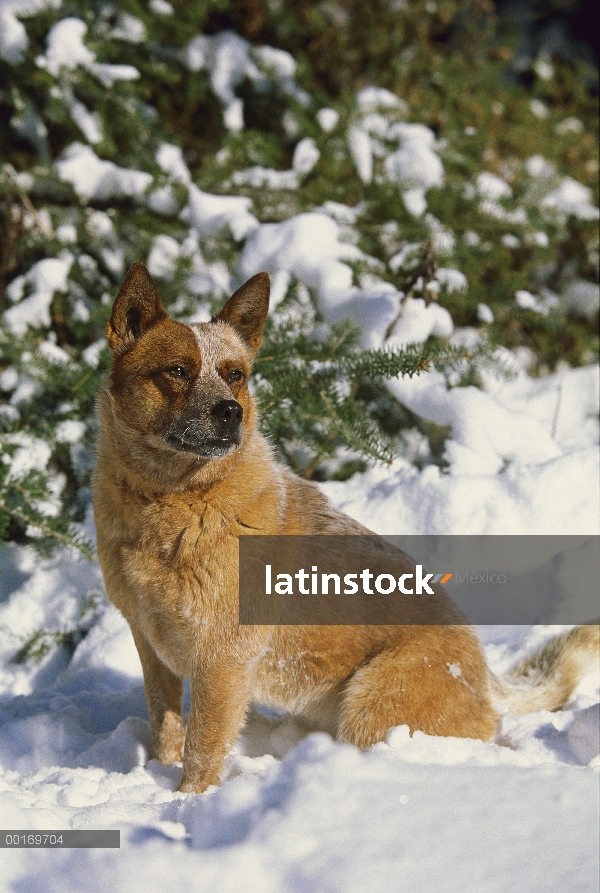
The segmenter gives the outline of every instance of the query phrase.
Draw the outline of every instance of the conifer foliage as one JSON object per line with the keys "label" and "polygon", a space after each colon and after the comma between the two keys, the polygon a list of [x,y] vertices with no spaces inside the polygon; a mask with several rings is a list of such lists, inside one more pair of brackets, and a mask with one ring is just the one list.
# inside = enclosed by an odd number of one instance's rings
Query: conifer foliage
{"label": "conifer foliage", "polygon": [[246,277],[266,268],[273,279],[273,305],[253,382],[264,426],[282,459],[306,477],[345,479],[373,460],[389,461],[404,449],[406,433],[417,428],[428,440],[431,461],[441,462],[443,436],[405,410],[385,387],[386,378],[443,370],[449,387],[477,384],[479,363],[494,361],[496,347],[526,348],[534,374],[544,374],[559,362],[588,363],[597,356],[597,146],[589,76],[579,65],[539,57],[533,63],[527,85],[512,84],[506,73],[512,54],[510,35],[500,33],[488,2],[359,3],[349,0],[320,4],[212,0],[84,3],[77,0],[13,1],[0,12],[0,539],[35,543],[43,552],[68,543],[90,558],[94,549],[76,530],[89,506],[95,435],[94,398],[109,361],[103,335],[112,301],[130,262],[145,261],[172,316],[184,320],[205,321]]}

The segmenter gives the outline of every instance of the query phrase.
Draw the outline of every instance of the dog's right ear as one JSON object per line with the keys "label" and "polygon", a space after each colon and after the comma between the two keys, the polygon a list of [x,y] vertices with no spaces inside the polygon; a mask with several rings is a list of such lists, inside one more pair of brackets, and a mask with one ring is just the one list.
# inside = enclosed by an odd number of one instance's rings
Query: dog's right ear
{"label": "dog's right ear", "polygon": [[139,337],[158,321],[167,317],[154,283],[146,267],[141,262],[134,262],[128,271],[114,304],[106,332],[107,341],[113,353],[119,354],[131,347]]}
{"label": "dog's right ear", "polygon": [[265,272],[261,272],[252,277],[232,295],[218,315],[213,318],[213,322],[220,321],[225,322],[233,327],[255,354],[260,347],[264,325],[266,320],[269,306],[270,284],[269,275]]}

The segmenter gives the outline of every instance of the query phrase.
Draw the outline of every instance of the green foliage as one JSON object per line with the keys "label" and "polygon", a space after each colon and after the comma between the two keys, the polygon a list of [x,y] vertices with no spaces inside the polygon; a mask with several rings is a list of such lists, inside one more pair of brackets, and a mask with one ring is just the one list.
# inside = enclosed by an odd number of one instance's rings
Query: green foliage
{"label": "green foliage", "polygon": [[[41,553],[48,554],[56,544],[69,545],[91,560],[94,554],[92,545],[72,525],[82,520],[86,504],[84,487],[89,486],[89,475],[93,462],[93,426],[84,427],[80,418],[92,419],[96,393],[101,379],[107,368],[108,350],[103,354],[102,361],[96,369],[84,361],[74,362],[67,355],[58,362],[50,359],[38,350],[31,351],[31,338],[19,339],[9,338],[3,333],[0,342],[3,357],[12,363],[10,367],[14,376],[17,413],[0,415],[0,527],[6,538],[18,541],[30,538]],[[69,431],[68,422],[74,422],[76,427]]]}
{"label": "green foliage", "polygon": [[476,358],[464,348],[450,346],[446,340],[410,345],[403,349],[357,350],[360,332],[349,320],[329,327],[323,324],[315,328],[310,314],[295,312],[281,318],[275,323],[268,321],[262,347],[255,364],[254,386],[261,414],[263,432],[273,441],[282,457],[300,474],[306,477],[344,479],[349,471],[364,468],[367,460],[391,462],[398,451],[398,434],[407,426],[408,418],[395,428],[385,424],[380,416],[382,403],[390,402],[390,395],[383,385],[384,379],[422,374],[431,368],[448,373],[459,369],[465,374],[475,363],[491,360],[492,348],[488,343],[479,346]]}
{"label": "green foliage", "polygon": [[63,650],[68,658],[72,656],[77,646],[83,639],[98,618],[101,601],[98,593],[91,593],[80,605],[79,615],[77,625],[71,629],[55,630],[38,630],[27,637],[15,654],[12,659],[13,664],[39,664],[49,655],[55,655],[58,651]]}

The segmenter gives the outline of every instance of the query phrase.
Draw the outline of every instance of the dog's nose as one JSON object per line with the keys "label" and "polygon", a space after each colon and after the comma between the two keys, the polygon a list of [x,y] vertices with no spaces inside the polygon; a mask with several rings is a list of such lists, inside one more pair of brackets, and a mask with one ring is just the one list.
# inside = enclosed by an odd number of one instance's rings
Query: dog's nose
{"label": "dog's nose", "polygon": [[236,400],[223,400],[214,406],[211,411],[211,414],[222,422],[226,428],[234,428],[241,423],[243,416],[243,408]]}

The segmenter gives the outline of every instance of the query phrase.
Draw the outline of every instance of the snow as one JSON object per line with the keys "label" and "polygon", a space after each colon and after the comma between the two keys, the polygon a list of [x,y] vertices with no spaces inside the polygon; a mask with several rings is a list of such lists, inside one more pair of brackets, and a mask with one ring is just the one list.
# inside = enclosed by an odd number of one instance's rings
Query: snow
{"label": "snow", "polygon": [[6,8],[3,4],[0,8],[0,57],[4,60],[12,64],[16,64],[22,60],[26,49],[28,45],[28,41],[25,28],[21,22],[16,18],[12,9]]}
{"label": "snow", "polygon": [[598,371],[594,366],[575,370],[566,369],[544,379],[532,380],[522,373],[509,382],[486,374],[484,390],[472,387],[448,389],[442,373],[389,381],[390,389],[404,405],[421,416],[443,426],[452,426],[443,452],[449,468],[445,474],[431,464],[419,473],[407,459],[397,459],[390,467],[370,469],[363,477],[363,487],[355,493],[345,484],[330,482],[322,486],[349,514],[357,517],[380,534],[399,529],[407,533],[449,534],[460,530],[461,534],[548,534],[596,532],[600,525],[596,495],[598,491]]}
{"label": "snow", "polygon": [[398,347],[405,346],[412,343],[425,341],[431,335],[442,337],[448,337],[452,334],[453,328],[452,318],[446,309],[434,303],[427,305],[424,299],[412,297],[402,304],[402,313],[387,342],[389,346]]}
{"label": "snow", "polygon": [[544,80],[551,80],[554,76],[554,68],[548,60],[547,58],[539,57],[534,64],[534,69],[537,75]]}
{"label": "snow", "polygon": [[600,301],[600,290],[598,285],[581,279],[576,279],[568,284],[560,296],[560,302],[565,311],[584,318],[591,318],[597,313]]}
{"label": "snow", "polygon": [[578,712],[567,731],[568,743],[577,760],[585,764],[596,758],[600,750],[600,704],[594,704]]}
{"label": "snow", "polygon": [[305,176],[310,173],[320,158],[320,153],[316,146],[315,141],[308,137],[301,140],[296,146],[293,154],[292,165],[294,171],[300,176]]}
{"label": "snow", "polygon": [[518,290],[515,294],[515,301],[520,308],[529,309],[536,309],[538,305],[538,299],[533,294],[526,290]]}
{"label": "snow", "polygon": [[115,82],[121,80],[125,81],[136,80],[140,77],[140,71],[133,66],[121,64],[117,65],[103,63],[97,63],[92,67],[91,71],[106,88],[112,87]]}
{"label": "snow", "polygon": [[152,191],[148,197],[148,207],[155,212],[168,217],[176,214],[180,207],[179,203],[170,184],[165,185],[167,186],[159,187]]}
{"label": "snow", "polygon": [[360,109],[364,114],[381,109],[390,109],[402,111],[406,110],[406,104],[396,95],[384,88],[380,88],[373,86],[369,86],[360,90],[357,95],[357,102]]}
{"label": "snow", "polygon": [[549,178],[555,176],[556,171],[553,165],[540,155],[536,155],[528,158],[525,162],[525,168],[531,177],[536,179]]}
{"label": "snow", "polygon": [[299,185],[299,178],[297,172],[293,169],[281,171],[256,165],[251,168],[239,171],[235,171],[230,182],[234,187],[243,186],[249,186],[255,188],[260,188],[264,187],[277,190],[290,190],[297,189]]}
{"label": "snow", "polygon": [[[13,889],[83,893],[171,888],[224,891],[273,891],[409,891],[440,889],[446,893],[532,891],[594,890],[597,880],[598,693],[594,679],[585,683],[564,711],[503,717],[496,742],[432,737],[400,727],[390,731],[386,741],[363,754],[320,733],[305,737],[295,721],[254,714],[228,757],[223,784],[200,796],[175,794],[181,768],[148,761],[149,735],[139,661],[125,620],[102,600],[70,662],[62,650],[51,652],[40,663],[13,664],[13,653],[38,629],[62,632],[78,627],[81,603],[103,590],[98,568],[67,553],[42,561],[27,547],[10,546],[0,556],[4,602],[0,607],[0,684],[3,698],[12,697],[0,720],[0,821],[6,829],[120,828],[121,850],[76,850],[38,854],[3,851],[3,876]],[[378,529],[468,530],[469,511],[478,531],[493,532],[481,516],[500,477],[489,475],[444,476],[400,463],[323,489],[358,518]],[[554,632],[554,628],[480,628],[491,667],[499,672]],[[580,379],[561,378],[570,388],[568,429],[587,413],[592,397],[578,409],[577,400],[591,389],[589,370],[574,370]],[[537,387],[522,380],[519,392],[540,418],[548,418],[547,383]],[[583,506],[596,501],[589,485],[576,508],[559,499],[561,529],[571,532]],[[534,504],[549,483],[536,477],[534,465],[530,493],[523,493],[523,506],[543,520],[545,506]],[[590,481],[589,469],[563,466],[554,480]],[[495,385],[508,406],[517,399],[504,382]],[[502,503],[498,514],[518,529]],[[460,665],[450,664],[447,670],[458,678]],[[579,529],[595,530],[589,517]]]}
{"label": "snow", "polygon": [[203,41],[208,63],[211,69],[211,82],[214,92],[221,100],[225,107],[223,116],[226,127],[235,132],[240,131],[243,126],[243,108],[242,101],[234,95],[234,88],[246,77],[254,74],[254,67],[249,58],[249,43],[235,34],[227,32],[213,37],[200,37],[196,41]]}
{"label": "snow", "polygon": [[191,175],[183,157],[181,149],[177,146],[171,144],[163,143],[156,152],[156,160],[159,166],[163,171],[171,176],[174,181],[187,185],[191,182]]}
{"label": "snow", "polygon": [[62,365],[70,362],[69,354],[55,343],[50,337],[46,340],[41,342],[38,346],[38,353],[53,364]]}
{"label": "snow", "polygon": [[435,137],[432,131],[423,125],[419,124],[397,123],[390,128],[389,135],[398,139],[401,145],[397,151],[389,155],[385,162],[385,170],[390,180],[403,184],[412,182],[426,189],[432,186],[443,186],[444,177],[442,162],[434,151]]}
{"label": "snow", "polygon": [[563,214],[572,214],[582,219],[587,220],[597,219],[600,213],[598,208],[592,205],[591,200],[592,194],[589,188],[570,177],[564,177],[557,188],[548,193],[541,201],[541,208],[550,209]]}
{"label": "snow", "polygon": [[292,78],[296,71],[296,63],[292,55],[283,50],[269,46],[264,45],[252,48],[251,54],[255,62],[267,73],[272,77],[276,79]]}
{"label": "snow", "polygon": [[448,293],[461,292],[467,291],[468,287],[467,279],[463,273],[453,268],[439,267],[436,273],[436,278],[445,288]]}
{"label": "snow", "polygon": [[85,362],[94,367],[98,366],[100,358],[100,354],[106,347],[106,342],[104,338],[102,338],[88,346],[82,353],[82,358]]}
{"label": "snow", "polygon": [[[59,77],[63,69],[71,70],[80,65],[95,75],[102,84],[109,89],[116,80],[134,80],[140,77],[140,73],[135,67],[128,65],[113,65],[105,63],[97,63],[95,54],[83,43],[83,38],[87,31],[87,26],[82,20],[75,17],[68,17],[57,22],[48,33],[46,54],[37,57],[36,64],[50,72],[55,77]],[[112,37],[122,37],[123,35],[114,31]],[[130,15],[122,18],[133,19]]]}
{"label": "snow", "polygon": [[291,91],[302,95],[292,80],[296,67],[295,61],[291,55],[285,51],[269,46],[252,47],[248,41],[231,31],[223,31],[211,36],[199,35],[190,42],[185,51],[185,61],[192,71],[208,70],[213,91],[223,105],[223,119],[226,127],[233,132],[240,132],[243,127],[243,104],[241,99],[235,95],[235,88],[247,78],[258,83],[269,78],[287,85]]}
{"label": "snow", "polygon": [[501,242],[504,246],[508,248],[515,249],[519,247],[521,243],[519,238],[510,233],[506,233],[501,238]]}
{"label": "snow", "polygon": [[128,13],[120,12],[117,23],[110,33],[111,37],[135,44],[142,43],[146,40],[146,30],[142,21],[136,17]]}
{"label": "snow", "polygon": [[351,127],[348,131],[348,146],[359,176],[363,183],[370,183],[373,176],[373,159],[371,141],[368,133],[360,127]]}
{"label": "snow", "polygon": [[584,125],[581,120],[573,116],[569,116],[555,126],[555,132],[558,135],[564,135],[570,133],[582,133],[584,130]]}
{"label": "snow", "polygon": [[96,239],[103,240],[115,236],[114,226],[110,216],[106,212],[97,210],[92,210],[87,216],[85,224],[87,232]]}
{"label": "snow", "polygon": [[60,443],[67,443],[72,444],[80,441],[84,434],[86,429],[85,423],[78,420],[65,420],[57,426],[55,437],[56,441]]}
{"label": "snow", "polygon": [[103,136],[100,117],[98,113],[92,113],[86,108],[84,104],[76,100],[71,91],[67,88],[63,88],[63,97],[73,120],[77,125],[89,143],[96,145],[102,141]]}
{"label": "snow", "polygon": [[205,235],[212,235],[225,228],[229,229],[236,240],[241,240],[256,229],[259,221],[248,211],[252,204],[251,199],[241,196],[223,196],[206,193],[191,183],[189,190],[189,202],[182,212],[181,218],[192,226],[200,236]]}
{"label": "snow", "polygon": [[[16,335],[24,334],[28,326],[48,326],[50,322],[50,306],[56,291],[67,291],[67,278],[74,258],[69,252],[65,252],[57,258],[47,258],[34,264],[27,273],[12,280],[6,291],[8,297],[15,305],[4,312],[3,319],[8,328]],[[23,297],[27,290],[28,296]]]}
{"label": "snow", "polygon": [[61,158],[55,165],[60,178],[72,185],[76,193],[86,202],[92,199],[103,200],[124,196],[141,198],[153,179],[151,174],[134,169],[121,168],[112,162],[100,159],[89,146],[76,142],[67,147],[62,154]]}
{"label": "snow", "polygon": [[46,53],[35,58],[36,64],[58,79],[62,86],[56,88],[55,95],[62,97],[74,121],[91,145],[99,144],[103,138],[100,115],[96,112],[90,112],[83,103],[75,98],[68,82],[63,76],[65,71],[70,73],[80,65],[96,77],[105,88],[111,88],[116,81],[137,79],[140,75],[139,71],[131,65],[115,65],[96,62],[96,55],[85,44],[83,39],[87,31],[87,25],[80,18],[68,17],[57,22],[48,32]]}
{"label": "snow", "polygon": [[526,235],[526,241],[530,244],[537,245],[543,247],[548,247],[549,243],[549,238],[546,233],[541,231],[537,231]]}
{"label": "snow", "polygon": [[[367,87],[358,93],[358,106],[363,114],[349,126],[347,133],[347,144],[358,174],[363,183],[370,183],[373,179],[383,177],[401,188],[406,209],[415,216],[422,216],[427,209],[426,190],[433,186],[442,186],[444,181],[443,164],[436,152],[435,134],[422,124],[405,123],[396,120],[399,111],[405,111],[400,99],[387,91]],[[376,174],[375,158],[384,158],[381,174]],[[396,150],[390,152],[384,143],[396,143]],[[388,112],[388,118],[382,112]]]}
{"label": "snow", "polygon": [[357,259],[362,255],[358,249],[340,241],[340,229],[338,224],[327,215],[312,212],[294,216],[280,223],[263,224],[249,237],[241,254],[238,265],[240,277],[247,278],[255,272],[262,270],[274,273],[283,269],[295,275],[316,291],[324,306],[329,309],[348,299],[352,286],[352,272],[349,266],[343,263],[343,259]]}
{"label": "snow", "polygon": [[10,434],[2,435],[1,445],[18,446],[8,463],[10,467],[6,476],[10,480],[18,480],[24,478],[32,471],[45,472],[51,453],[51,449],[45,441],[21,431]]}
{"label": "snow", "polygon": [[77,240],[77,228],[71,224],[64,224],[56,228],[55,236],[64,244],[74,244]]}
{"label": "snow", "polygon": [[479,303],[477,309],[477,316],[480,321],[487,324],[491,324],[494,320],[494,316],[493,312],[489,306],[483,303]]}
{"label": "snow", "polygon": [[453,253],[456,240],[455,236],[451,230],[443,225],[434,215],[427,213],[424,219],[428,226],[431,238],[435,252],[441,257],[448,256]]}
{"label": "snow", "polygon": [[70,17],[61,20],[52,27],[47,37],[47,47],[46,56],[37,58],[37,64],[41,67],[45,67],[50,73],[56,77],[62,68],[74,69],[79,65],[89,69],[95,60],[95,54],[84,45],[83,37],[87,30],[86,24],[81,20],[74,17]]}
{"label": "snow", "polygon": [[476,181],[477,189],[484,198],[496,201],[500,198],[510,197],[512,194],[512,190],[508,183],[500,177],[489,172],[482,172],[477,176]]}
{"label": "snow", "polygon": [[171,279],[174,273],[175,268],[175,264],[180,255],[181,251],[180,245],[174,238],[164,235],[159,235],[155,239],[148,257],[146,264],[151,276],[166,279]]}
{"label": "snow", "polygon": [[158,15],[172,15],[174,11],[172,5],[165,0],[150,0],[149,6],[150,10]]}
{"label": "snow", "polygon": [[540,100],[535,98],[530,101],[529,106],[532,113],[538,118],[543,119],[547,118],[549,114],[549,110],[547,105]]}
{"label": "snow", "polygon": [[270,189],[285,190],[298,189],[303,178],[311,172],[320,157],[320,153],[312,138],[305,138],[296,145],[293,155],[291,169],[282,171],[266,168],[256,165],[251,168],[234,172],[228,185],[239,186],[247,185],[256,188],[266,187]]}
{"label": "snow", "polygon": [[336,126],[340,117],[338,112],[331,108],[322,108],[317,113],[316,118],[323,131],[327,133],[331,132]]}
{"label": "snow", "polygon": [[407,211],[416,217],[420,217],[425,213],[427,206],[425,196],[425,191],[423,187],[413,187],[413,188],[405,190],[403,194],[404,203]]}
{"label": "snow", "polygon": [[[495,475],[507,462],[521,464],[524,470],[532,465],[545,465],[554,459],[571,454],[575,443],[579,443],[582,453],[598,444],[598,426],[593,416],[598,398],[598,375],[595,366],[577,370],[566,369],[544,379],[534,380],[521,373],[512,380],[502,382],[484,374],[487,387],[482,390],[472,387],[447,389],[443,374],[434,372],[425,377],[406,378],[390,381],[389,387],[403,403],[422,416],[441,425],[452,425],[452,437],[447,443],[447,457],[450,461],[452,475],[479,473]],[[578,440],[574,438],[571,425],[576,425]],[[583,394],[577,399],[577,388],[583,388]]]}
{"label": "snow", "polygon": [[0,390],[9,392],[15,389],[19,380],[19,376],[17,372],[14,368],[9,366],[0,373]]}
{"label": "snow", "polygon": [[10,64],[15,65],[19,64],[23,59],[29,43],[25,27],[19,19],[30,16],[45,8],[58,9],[61,5],[61,0],[3,0],[0,4],[0,57]]}
{"label": "snow", "polygon": [[[595,884],[597,825],[595,752],[596,706],[591,695],[581,691],[567,711],[503,718],[500,735],[508,746],[465,739],[435,738],[400,727],[364,755],[319,733],[303,737],[295,722],[254,715],[228,758],[224,783],[198,797],[174,793],[181,769],[148,761],[149,737],[139,665],[126,623],[113,608],[106,606],[68,665],[46,663],[46,674],[15,666],[2,679],[4,690],[17,694],[0,721],[0,821],[6,828],[121,828],[121,850],[44,852],[43,859],[23,851],[3,852],[5,882],[30,891],[139,891],[176,885],[183,890],[235,891],[242,887],[255,893],[323,890],[378,893],[383,890],[510,891],[517,882],[519,891],[593,890]],[[77,592],[100,588],[98,568],[64,557],[28,564],[26,551],[11,547],[3,557],[3,570],[13,591],[9,605],[0,609],[5,622],[18,612],[22,631],[33,630],[43,617],[46,627],[75,620],[69,605]],[[523,630],[504,630],[487,645],[490,658],[505,649],[516,656],[531,644]],[[451,665],[448,672],[459,675],[459,665]]]}

